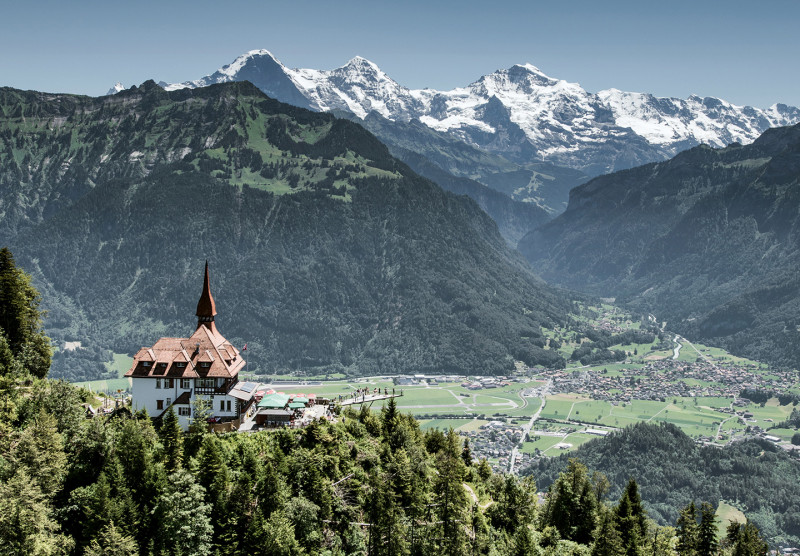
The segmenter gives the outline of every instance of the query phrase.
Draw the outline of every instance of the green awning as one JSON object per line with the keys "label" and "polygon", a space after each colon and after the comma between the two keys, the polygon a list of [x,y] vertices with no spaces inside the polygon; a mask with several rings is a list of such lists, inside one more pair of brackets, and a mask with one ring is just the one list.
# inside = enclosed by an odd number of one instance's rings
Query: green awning
{"label": "green awning", "polygon": [[302,402],[298,402],[296,401],[289,404],[289,408],[292,409],[296,409],[305,408],[306,404]]}
{"label": "green awning", "polygon": [[292,399],[293,403],[301,403],[306,404],[309,402],[308,398],[302,397],[298,397],[296,398]]}
{"label": "green awning", "polygon": [[285,408],[289,400],[289,396],[284,394],[272,394],[270,395],[265,395],[262,399],[258,404],[258,408],[275,409],[281,409]]}

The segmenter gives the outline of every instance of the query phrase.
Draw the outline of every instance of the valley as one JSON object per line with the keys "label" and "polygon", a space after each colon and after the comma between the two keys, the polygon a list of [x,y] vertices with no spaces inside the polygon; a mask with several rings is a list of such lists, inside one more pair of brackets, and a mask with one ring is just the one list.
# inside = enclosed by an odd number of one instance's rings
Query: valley
{"label": "valley", "polygon": [[796,68],[800,4],[529,2],[278,2],[69,4],[33,2],[4,5],[0,93],[0,556],[800,556],[800,76]]}
{"label": "valley", "polygon": [[[624,352],[624,360],[586,366],[574,360],[561,369],[532,368],[518,362],[515,372],[506,376],[477,376],[473,373],[450,375],[428,374],[360,377],[356,380],[332,376],[258,374],[252,371],[244,373],[244,377],[280,391],[312,393],[335,399],[361,388],[403,392],[396,400],[398,410],[416,416],[422,429],[453,429],[469,441],[474,458],[486,458],[496,470],[518,472],[537,459],[574,451],[586,442],[639,422],[673,424],[700,444],[720,447],[747,439],[764,438],[790,453],[800,447],[790,443],[798,427],[778,427],[790,418],[800,399],[800,376],[796,371],[782,370],[732,355],[724,350],[689,341],[676,335],[665,333],[648,343],[610,345],[606,350]],[[582,305],[571,321],[613,333],[640,329],[643,323],[614,305]],[[587,340],[567,329],[552,331],[551,338],[566,359]],[[114,396],[116,390],[127,390],[127,379],[105,380],[75,384]],[[754,401],[740,395],[744,390],[768,393],[766,400]],[[116,356],[117,372],[124,373],[129,366],[129,358]],[[369,405],[375,411],[382,409],[384,401]]]}

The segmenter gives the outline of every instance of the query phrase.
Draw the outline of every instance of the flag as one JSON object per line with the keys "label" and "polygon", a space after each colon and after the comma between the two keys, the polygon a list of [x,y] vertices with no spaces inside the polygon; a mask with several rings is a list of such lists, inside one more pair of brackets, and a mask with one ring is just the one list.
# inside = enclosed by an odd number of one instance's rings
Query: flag
{"label": "flag", "polygon": [[242,351],[246,351],[247,349],[247,343],[245,343],[245,344]]}

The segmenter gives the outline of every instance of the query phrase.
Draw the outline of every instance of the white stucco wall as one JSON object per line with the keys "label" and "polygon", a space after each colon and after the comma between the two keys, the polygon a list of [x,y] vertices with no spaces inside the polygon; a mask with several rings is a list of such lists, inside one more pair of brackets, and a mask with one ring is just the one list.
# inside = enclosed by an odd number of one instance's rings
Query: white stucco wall
{"label": "white stucco wall", "polygon": [[[195,398],[194,392],[195,380],[189,378],[189,388],[181,388],[181,379],[173,379],[173,386],[168,389],[166,379],[160,379],[161,387],[157,389],[159,379],[151,378],[133,377],[132,381],[132,403],[135,411],[146,409],[151,418],[161,414],[168,406],[168,399],[171,404],[183,393],[187,391],[193,391],[189,406],[183,406],[191,408],[191,403]],[[211,401],[211,415],[217,417],[236,417],[237,399],[231,396],[225,395],[203,395],[202,397]],[[188,428],[191,416],[178,415],[179,422],[184,429]],[[157,409],[157,400],[163,400],[163,409]],[[220,409],[220,400],[225,402],[225,409]],[[216,382],[221,385],[225,379],[220,379]],[[230,401],[230,411],[226,410]],[[176,415],[178,410],[176,405]]]}

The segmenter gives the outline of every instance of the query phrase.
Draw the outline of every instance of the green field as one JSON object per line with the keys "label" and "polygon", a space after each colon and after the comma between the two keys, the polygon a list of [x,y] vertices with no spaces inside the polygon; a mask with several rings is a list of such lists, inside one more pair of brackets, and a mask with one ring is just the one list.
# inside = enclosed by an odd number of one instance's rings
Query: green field
{"label": "green field", "polygon": [[[716,436],[718,428],[728,431],[734,428],[743,428],[739,421],[728,414],[717,411],[714,409],[728,406],[731,401],[724,398],[672,398],[664,402],[658,401],[635,400],[613,406],[612,402],[593,400],[577,395],[559,394],[549,398],[540,418],[558,421],[573,421],[621,428],[642,421],[674,423],[690,436]],[[771,414],[779,414],[778,408],[759,408],[765,412]]]}
{"label": "green field", "polygon": [[582,432],[576,432],[565,435],[553,436],[540,436],[537,440],[523,443],[522,452],[527,453],[535,453],[536,448],[546,455],[554,456],[567,451],[572,451],[590,440],[598,438],[598,436],[593,435]]}
{"label": "green field", "polygon": [[426,430],[435,428],[443,431],[447,431],[451,428],[458,431],[465,432],[479,430],[481,425],[485,425],[489,421],[469,418],[460,418],[456,419],[440,419],[420,420],[420,430]]}
{"label": "green field", "polygon": [[129,379],[123,378],[118,378],[116,379],[88,381],[73,383],[75,386],[85,388],[94,392],[103,393],[114,393],[118,390],[127,390],[130,388]]}
{"label": "green field", "polygon": [[113,356],[112,362],[106,364],[106,368],[113,373],[118,378],[122,378],[127,371],[131,368],[133,362],[133,358],[125,354],[114,353]]}
{"label": "green field", "polygon": [[719,520],[717,525],[719,537],[723,539],[727,532],[727,528],[730,523],[734,521],[741,523],[746,523],[746,517],[744,513],[735,507],[723,501],[720,501],[716,512],[716,516]]}

